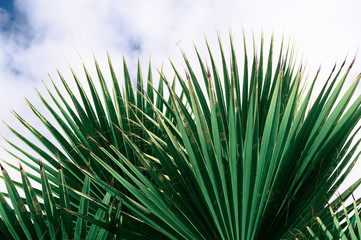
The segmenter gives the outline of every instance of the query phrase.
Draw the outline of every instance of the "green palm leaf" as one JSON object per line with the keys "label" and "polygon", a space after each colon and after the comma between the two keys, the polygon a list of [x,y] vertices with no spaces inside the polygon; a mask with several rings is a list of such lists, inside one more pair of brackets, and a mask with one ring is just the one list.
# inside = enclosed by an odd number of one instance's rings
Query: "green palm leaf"
{"label": "green palm leaf", "polygon": [[[252,58],[248,57],[245,40],[243,64],[238,61],[232,37],[230,35],[231,61],[227,63],[221,39],[218,35],[222,75],[210,46],[206,40],[210,66],[200,57],[199,50],[195,46],[201,77],[182,50],[187,72],[183,76],[171,62],[176,77],[170,83],[160,70],[158,86],[154,87],[151,63],[145,80],[139,63],[134,87],[124,60],[124,88],[118,81],[109,56],[108,60],[113,90],[112,95],[97,61],[94,60],[100,89],[96,89],[92,78],[84,65],[87,88],[71,69],[80,98],[70,88],[66,80],[58,73],[66,92],[62,93],[53,81],[55,93],[45,85],[50,101],[38,91],[39,98],[56,121],[51,121],[27,100],[28,105],[58,143],[53,143],[15,112],[16,118],[39,140],[40,145],[34,144],[15,129],[7,127],[34,152],[26,152],[13,142],[6,140],[14,150],[6,150],[41,176],[28,174],[30,178],[41,185],[41,190],[32,188],[25,172],[21,168],[22,183],[12,181],[3,168],[3,176],[8,190],[0,193],[0,232],[18,239],[41,237],[103,239],[291,239],[311,238],[318,239],[346,238],[357,239],[360,234],[359,199],[346,206],[342,200],[351,196],[351,191],[360,185],[361,179],[357,181],[338,198],[330,202],[331,198],[349,173],[360,155],[357,124],[361,117],[361,95],[351,102],[361,78],[357,77],[344,93],[340,96],[353,63],[344,71],[344,63],[337,71],[333,69],[320,93],[314,96],[313,90],[317,84],[318,72],[310,84],[310,88],[305,88],[305,77],[301,66],[296,67],[295,49],[290,45],[275,56],[271,39],[268,57],[264,56],[264,40],[262,35],[259,53],[254,42]],[[24,189],[25,199],[21,198],[15,186]],[[302,219],[311,220],[313,224],[304,224]],[[180,95],[174,88],[180,84]],[[9,198],[13,206],[9,206],[5,198]],[[324,197],[329,203],[329,207],[325,207]],[[201,89],[201,78],[206,89]],[[333,211],[342,205],[342,211]],[[18,169],[8,161],[10,167]],[[71,103],[65,101],[70,96]],[[36,168],[40,161],[40,171]],[[25,158],[18,156],[19,151]]]}

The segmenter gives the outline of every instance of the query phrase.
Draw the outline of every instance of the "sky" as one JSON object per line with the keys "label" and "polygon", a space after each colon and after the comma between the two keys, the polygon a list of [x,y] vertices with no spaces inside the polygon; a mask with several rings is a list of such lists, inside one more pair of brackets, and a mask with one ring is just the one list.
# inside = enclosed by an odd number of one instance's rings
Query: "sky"
{"label": "sky", "polygon": [[[218,28],[225,43],[230,28],[234,36],[235,45],[241,46],[242,28],[247,37],[251,37],[253,31],[257,40],[263,30],[266,42],[268,42],[272,32],[278,45],[283,37],[294,41],[300,55],[307,66],[307,71],[312,75],[322,66],[321,74],[328,75],[336,61],[339,65],[347,55],[349,64],[361,44],[360,12],[361,2],[348,0],[339,1],[331,0],[326,1],[310,0],[301,1],[285,0],[241,0],[237,1],[227,0],[134,0],[130,1],[120,0],[77,0],[48,1],[40,0],[0,0],[0,119],[15,127],[19,126],[9,109],[13,109],[30,122],[37,122],[25,103],[24,96],[41,109],[41,105],[36,95],[34,88],[44,92],[42,81],[50,85],[49,75],[57,82],[56,68],[67,78],[72,80],[68,65],[73,67],[76,73],[82,76],[81,61],[94,73],[93,55],[95,55],[103,69],[106,69],[106,52],[108,51],[117,70],[121,73],[122,55],[127,59],[131,74],[135,74],[138,56],[144,69],[150,58],[155,69],[160,69],[163,64],[169,66],[168,57],[179,67],[184,67],[179,49],[184,49],[190,56],[194,53],[192,47],[193,42],[204,49],[204,34],[213,46]],[[361,72],[361,59],[357,59],[348,81],[350,82]],[[0,134],[10,139],[14,138],[1,123]],[[0,158],[10,159],[4,151],[0,151]],[[0,145],[6,145],[3,140]],[[361,170],[360,163],[357,168]]]}

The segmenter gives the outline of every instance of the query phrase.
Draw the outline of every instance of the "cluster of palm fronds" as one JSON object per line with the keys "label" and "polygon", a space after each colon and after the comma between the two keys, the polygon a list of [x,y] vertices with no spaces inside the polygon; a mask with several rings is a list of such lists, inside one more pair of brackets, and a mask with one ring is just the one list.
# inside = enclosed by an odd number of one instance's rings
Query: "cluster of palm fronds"
{"label": "cluster of palm fronds", "polygon": [[[39,92],[39,97],[57,123],[49,121],[28,101],[30,108],[57,141],[53,143],[15,112],[16,118],[38,139],[42,146],[36,145],[14,129],[8,126],[13,133],[34,151],[25,151],[18,145],[6,140],[12,148],[8,153],[39,174],[25,173],[21,166],[5,160],[4,164],[21,172],[22,182],[11,180],[2,165],[2,175],[8,189],[0,192],[0,237],[19,239],[198,239],[285,239],[301,238],[330,239],[357,239],[361,236],[360,209],[360,198],[354,200],[352,205],[345,206],[344,202],[360,184],[360,179],[334,200],[330,200],[359,157],[356,123],[361,119],[361,96],[350,102],[361,77],[357,77],[341,97],[340,93],[352,65],[344,71],[344,64],[337,70],[333,69],[326,82],[313,101],[310,100],[317,82],[317,74],[308,88],[304,87],[304,71],[296,65],[292,48],[280,49],[274,67],[273,38],[270,44],[268,55],[264,60],[263,37],[259,54],[253,49],[252,59],[248,59],[245,40],[243,68],[239,68],[233,41],[230,37],[231,61],[227,63],[220,38],[221,69],[217,69],[217,64],[207,43],[210,67],[202,59],[197,49],[200,76],[196,75],[185,54],[186,74],[182,74],[173,66],[175,77],[170,83],[162,72],[154,87],[151,65],[145,80],[138,64],[137,83],[135,90],[124,60],[124,87],[121,87],[109,59],[109,67],[113,84],[111,93],[97,62],[95,65],[101,89],[95,89],[93,80],[84,66],[90,94],[86,92],[77,76],[73,73],[80,98],[77,98],[59,72],[60,79],[68,93],[66,97],[53,82],[54,92],[45,87],[56,109]],[[31,187],[30,179],[42,185],[40,189]],[[179,94],[174,90],[177,84],[181,90]],[[11,207],[5,198],[11,199]],[[205,89],[199,84],[203,81]]]}

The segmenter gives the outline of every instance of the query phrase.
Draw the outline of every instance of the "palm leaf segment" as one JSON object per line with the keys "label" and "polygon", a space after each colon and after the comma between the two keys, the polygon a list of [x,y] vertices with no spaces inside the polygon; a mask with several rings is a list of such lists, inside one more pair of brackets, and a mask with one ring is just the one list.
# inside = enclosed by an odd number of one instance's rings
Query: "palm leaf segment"
{"label": "palm leaf segment", "polygon": [[[334,68],[315,100],[311,101],[312,91],[317,83],[318,72],[307,89],[304,85],[304,71],[296,66],[293,48],[281,49],[274,68],[273,39],[270,44],[268,56],[264,61],[263,37],[259,54],[253,49],[253,57],[249,64],[246,43],[244,42],[244,67],[240,72],[231,36],[231,62],[227,64],[220,38],[221,75],[208,45],[210,67],[203,61],[195,47],[206,92],[200,86],[200,80],[183,52],[186,68],[185,78],[174,66],[175,76],[172,85],[161,72],[157,89],[153,87],[152,72],[149,66],[146,89],[139,66],[135,93],[124,61],[124,87],[121,91],[110,60],[109,64],[113,86],[113,98],[95,60],[101,91],[97,91],[90,76],[84,66],[91,97],[87,94],[73,71],[81,99],[76,98],[64,79],[60,76],[73,104],[68,104],[59,89],[54,85],[57,97],[46,87],[57,110],[53,109],[39,92],[40,98],[58,123],[62,132],[28,102],[31,108],[58,142],[59,148],[15,113],[20,122],[39,139],[44,148],[35,145],[9,126],[10,130],[35,151],[35,155],[43,159],[39,176],[29,175],[32,180],[42,184],[42,191],[31,188],[25,172],[21,169],[22,183],[12,182],[3,168],[3,177],[7,185],[7,193],[1,194],[0,225],[2,232],[15,238],[45,236],[90,238],[157,239],[261,239],[300,238],[327,233],[324,223],[340,222],[359,205],[360,199],[355,200],[354,205],[345,206],[345,214],[330,211],[341,204],[361,182],[357,181],[338,198],[325,206],[352,168],[358,157],[357,144],[353,144],[358,132],[355,128],[361,116],[361,96],[350,102],[360,79],[359,75],[341,97],[340,93],[353,63],[344,71],[344,63],[338,70]],[[40,161],[34,155],[24,151],[14,143],[7,141],[16,150],[8,152],[35,171]],[[358,224],[358,214],[354,214],[345,227],[352,228]],[[20,197],[14,185],[24,188],[26,199]],[[5,195],[13,201],[13,211],[4,199]],[[175,92],[176,84],[180,84],[181,94]],[[167,90],[167,100],[163,92],[164,85]],[[26,158],[21,158],[16,152],[20,152]],[[347,236],[353,236],[350,229]]]}
{"label": "palm leaf segment", "polygon": [[[353,195],[353,202],[347,208],[341,196],[341,209],[339,212],[335,212],[332,207],[328,205],[329,210],[329,214],[321,218],[316,213],[313,220],[314,224],[318,224],[319,228],[311,227],[310,228],[306,222],[305,224],[310,235],[310,239],[341,239],[345,240],[350,239],[355,240],[360,239],[361,235],[361,226],[359,205]],[[299,239],[305,239],[306,235],[300,234],[301,235]],[[351,214],[352,210],[354,212]]]}

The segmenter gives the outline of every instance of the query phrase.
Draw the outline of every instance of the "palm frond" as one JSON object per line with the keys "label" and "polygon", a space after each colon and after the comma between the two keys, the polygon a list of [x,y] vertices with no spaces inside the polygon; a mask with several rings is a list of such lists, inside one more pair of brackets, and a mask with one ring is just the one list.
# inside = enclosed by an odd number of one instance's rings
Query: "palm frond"
{"label": "palm frond", "polygon": [[[344,70],[344,63],[337,71],[333,69],[320,92],[315,97],[313,91],[318,82],[318,72],[310,83],[310,88],[305,88],[304,70],[299,66],[292,46],[282,47],[277,57],[273,50],[274,40],[270,40],[268,56],[265,56],[263,35],[258,53],[254,42],[252,58],[248,57],[245,40],[243,64],[238,62],[232,36],[230,35],[231,62],[227,64],[221,38],[217,39],[222,60],[220,71],[210,45],[206,42],[210,66],[200,56],[199,50],[195,46],[201,77],[198,77],[186,54],[182,51],[187,71],[183,75],[171,61],[175,76],[171,83],[160,70],[158,86],[154,86],[151,63],[145,81],[139,63],[134,87],[124,59],[124,88],[118,81],[109,56],[108,60],[113,90],[112,95],[98,63],[94,60],[100,89],[96,89],[93,80],[85,66],[84,70],[89,93],[85,89],[73,70],[72,71],[79,95],[79,99],[59,72],[59,76],[67,92],[67,96],[53,83],[55,94],[45,85],[55,109],[39,91],[39,97],[58,125],[50,121],[27,100],[30,108],[56,140],[56,145],[15,112],[16,118],[37,138],[42,146],[36,145],[10,126],[10,130],[35,152],[25,152],[16,144],[7,140],[12,148],[9,153],[34,170],[40,165],[39,176],[29,174],[30,179],[41,184],[41,191],[32,188],[25,172],[21,168],[22,182],[17,184],[2,170],[8,191],[1,193],[0,226],[1,234],[10,234],[15,238],[55,237],[101,239],[115,238],[128,239],[191,239],[262,239],[325,238],[343,235],[352,239],[359,236],[359,199],[348,206],[343,203],[360,184],[361,179],[357,181],[338,198],[331,202],[331,198],[349,173],[360,155],[357,125],[361,117],[361,95],[351,102],[361,78],[357,77],[344,93],[340,95],[354,61]],[[21,198],[15,185],[25,190],[25,199]],[[314,219],[312,224],[304,224],[302,220]],[[342,212],[332,212],[340,206],[344,207]],[[180,95],[175,90],[176,84],[180,86]],[[11,200],[13,207],[7,203],[5,196]],[[200,86],[203,79],[205,90]],[[19,157],[17,151],[26,157]],[[327,208],[324,199],[330,203]],[[68,96],[72,103],[65,101]],[[9,167],[17,168],[8,162]]]}

